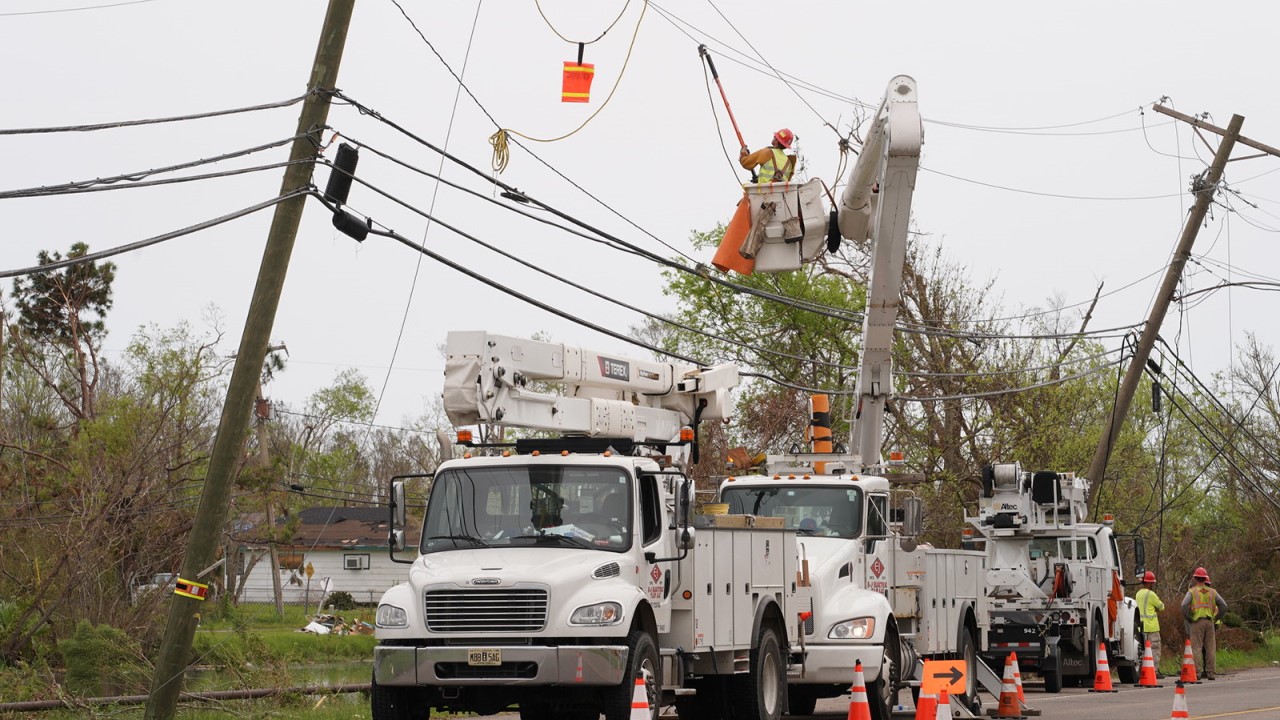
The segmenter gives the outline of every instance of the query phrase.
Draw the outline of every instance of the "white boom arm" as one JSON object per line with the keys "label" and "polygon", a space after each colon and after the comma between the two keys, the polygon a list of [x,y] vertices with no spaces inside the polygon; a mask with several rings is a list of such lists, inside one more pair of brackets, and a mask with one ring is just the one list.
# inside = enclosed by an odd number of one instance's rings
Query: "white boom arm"
{"label": "white boom arm", "polygon": [[869,237],[872,242],[860,370],[858,376],[858,401],[850,449],[867,466],[880,464],[885,402],[892,390],[892,345],[899,304],[910,212],[923,137],[922,119],[918,111],[915,80],[902,74],[891,80],[883,101],[869,127],[867,137],[840,201],[839,226],[843,237],[860,244]]}
{"label": "white boom arm", "polygon": [[[738,384],[738,367],[728,364],[709,367],[640,360],[554,343],[495,335],[480,331],[447,333],[444,405],[448,417],[455,426],[494,423],[593,437],[625,438],[640,442],[668,443],[678,439],[680,428],[697,419],[727,418],[730,408],[729,390]],[[558,395],[528,389],[531,381],[563,385],[563,393]]]}

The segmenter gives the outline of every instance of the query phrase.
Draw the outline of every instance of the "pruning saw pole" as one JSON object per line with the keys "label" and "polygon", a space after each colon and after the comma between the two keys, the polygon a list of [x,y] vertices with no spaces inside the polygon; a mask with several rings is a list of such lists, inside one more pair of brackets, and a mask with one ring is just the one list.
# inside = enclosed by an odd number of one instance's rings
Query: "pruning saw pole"
{"label": "pruning saw pole", "polygon": [[705,44],[700,44],[698,47],[699,54],[705,61],[708,66],[722,97],[725,107],[741,148],[747,149],[747,146],[739,129],[734,117],[722,84],[708,50]]}

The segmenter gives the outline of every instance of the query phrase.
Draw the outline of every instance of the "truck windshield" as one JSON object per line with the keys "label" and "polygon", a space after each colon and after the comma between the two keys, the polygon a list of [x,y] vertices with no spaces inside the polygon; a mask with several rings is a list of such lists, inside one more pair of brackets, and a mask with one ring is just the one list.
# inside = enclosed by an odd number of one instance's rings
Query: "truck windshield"
{"label": "truck windshield", "polygon": [[861,531],[862,491],[856,487],[761,487],[738,486],[725,489],[720,502],[729,504],[729,514],[749,514],[784,518],[787,529],[792,529],[802,536],[822,536],[848,538],[857,538]]}
{"label": "truck windshield", "polygon": [[532,546],[539,545],[624,552],[631,546],[631,483],[627,472],[615,467],[539,465],[448,470],[437,475],[431,488],[420,551],[427,553],[482,547]]}

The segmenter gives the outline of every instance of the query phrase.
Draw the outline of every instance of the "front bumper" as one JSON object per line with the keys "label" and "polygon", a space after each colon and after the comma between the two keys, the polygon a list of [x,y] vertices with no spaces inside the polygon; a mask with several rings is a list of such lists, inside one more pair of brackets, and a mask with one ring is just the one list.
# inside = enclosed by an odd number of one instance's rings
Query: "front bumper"
{"label": "front bumper", "polygon": [[[374,649],[374,676],[377,684],[387,686],[470,686],[485,685],[506,686],[515,685],[542,686],[551,685],[608,686],[621,684],[626,674],[629,649],[625,646],[500,646],[502,664],[497,666],[470,666],[468,661],[470,646],[427,647],[380,646]],[[477,647],[495,647],[477,643]]]}
{"label": "front bumper", "polygon": [[877,680],[880,676],[884,651],[883,644],[851,645],[823,645],[807,644],[805,648],[804,677],[794,676],[788,677],[788,682],[794,684],[848,684],[852,678],[852,672],[856,662],[861,660],[865,680],[869,682]]}

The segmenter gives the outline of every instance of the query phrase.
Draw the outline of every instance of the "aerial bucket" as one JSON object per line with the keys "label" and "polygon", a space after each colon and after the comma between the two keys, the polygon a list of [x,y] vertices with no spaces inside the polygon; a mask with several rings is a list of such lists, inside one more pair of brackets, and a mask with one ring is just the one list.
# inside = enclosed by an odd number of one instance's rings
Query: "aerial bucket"
{"label": "aerial bucket", "polygon": [[779,272],[798,269],[805,263],[816,259],[826,244],[829,217],[823,201],[824,190],[821,180],[815,178],[805,183],[765,183],[744,185],[744,199],[739,205],[712,262],[714,266],[723,271],[734,270],[746,276],[754,272]]}

